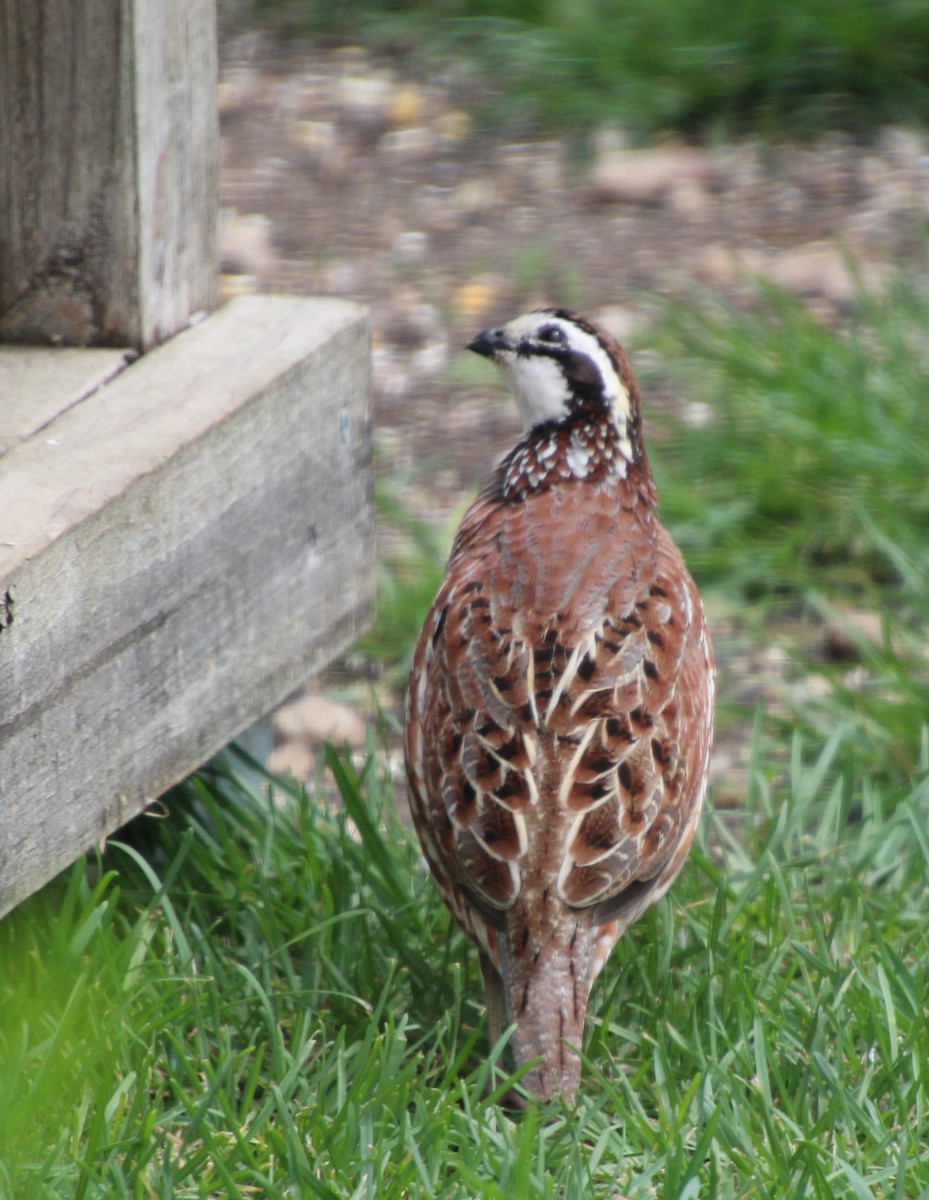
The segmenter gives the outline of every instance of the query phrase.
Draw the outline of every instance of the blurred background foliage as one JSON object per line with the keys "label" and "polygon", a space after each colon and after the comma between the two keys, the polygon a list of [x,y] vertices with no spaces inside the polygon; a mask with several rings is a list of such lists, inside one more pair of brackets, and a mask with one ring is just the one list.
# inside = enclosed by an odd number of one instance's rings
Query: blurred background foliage
{"label": "blurred background foliage", "polygon": [[929,114],[929,7],[927,0],[792,0],[776,4],[761,0],[725,5],[706,0],[445,0],[255,0],[255,13],[272,19],[284,33],[363,41],[376,47],[467,63],[483,82],[490,82],[504,105],[495,104],[494,116],[534,122],[562,131],[609,119],[644,137],[669,129],[702,136],[720,136],[746,132],[811,136],[826,129],[865,131],[888,122],[925,120]]}

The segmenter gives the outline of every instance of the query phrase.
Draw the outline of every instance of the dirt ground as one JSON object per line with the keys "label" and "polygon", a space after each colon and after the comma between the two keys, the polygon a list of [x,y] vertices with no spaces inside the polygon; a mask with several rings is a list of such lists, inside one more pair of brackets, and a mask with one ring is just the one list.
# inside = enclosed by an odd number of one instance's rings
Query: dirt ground
{"label": "dirt ground", "polygon": [[[750,294],[746,276],[762,273],[800,295],[828,322],[838,321],[854,300],[849,254],[866,283],[878,289],[929,213],[929,148],[922,137],[902,130],[886,129],[868,146],[837,135],[811,146],[744,143],[703,148],[672,141],[642,151],[628,148],[621,130],[604,125],[583,146],[567,141],[514,141],[474,116],[486,99],[464,77],[410,75],[355,48],[324,50],[305,45],[275,46],[255,33],[228,37],[223,45],[220,92],[222,148],[222,260],[226,295],[256,289],[344,297],[370,305],[375,338],[375,428],[379,470],[410,480],[403,501],[419,516],[437,520],[458,509],[519,432],[515,413],[480,363],[469,364],[460,347],[478,330],[532,307],[554,304],[578,308],[625,340],[634,334],[633,365],[648,361],[649,293],[686,298],[700,284],[741,300]],[[733,694],[754,691],[783,672],[783,655],[747,662],[723,629],[715,631]],[[718,739],[714,773],[739,792],[740,757],[733,739]],[[645,394],[646,432],[649,404],[677,403],[673,396]]]}

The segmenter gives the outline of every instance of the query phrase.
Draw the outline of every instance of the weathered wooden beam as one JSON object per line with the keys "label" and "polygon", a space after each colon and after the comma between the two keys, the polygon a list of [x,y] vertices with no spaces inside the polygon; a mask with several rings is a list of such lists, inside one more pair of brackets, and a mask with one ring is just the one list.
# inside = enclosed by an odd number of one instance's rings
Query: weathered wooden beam
{"label": "weathered wooden beam", "polygon": [[53,421],[56,417],[106,383],[123,369],[136,356],[131,352],[107,349],[39,349],[32,347],[6,346],[0,353],[0,456]]}
{"label": "weathered wooden beam", "polygon": [[370,350],[366,316],[358,306],[342,302],[268,297],[241,299],[146,355],[0,458],[0,914],[179,780],[288,694],[357,634],[369,618],[373,601],[373,528],[369,402]]}
{"label": "weathered wooden beam", "polygon": [[187,325],[195,313],[213,309],[217,296],[218,135],[215,0],[0,0],[0,341],[149,348]]}

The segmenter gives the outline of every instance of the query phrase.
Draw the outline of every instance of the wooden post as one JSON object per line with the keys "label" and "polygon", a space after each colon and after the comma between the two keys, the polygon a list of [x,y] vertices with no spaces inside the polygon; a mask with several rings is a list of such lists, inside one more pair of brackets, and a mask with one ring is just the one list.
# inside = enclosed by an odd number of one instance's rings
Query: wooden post
{"label": "wooden post", "polygon": [[0,345],[0,916],[265,714],[346,646],[371,618],[374,580],[369,327],[364,309],[346,302],[278,297],[245,297],[198,321],[216,301],[217,134],[215,0],[0,0],[0,341],[43,344]]}
{"label": "wooden post", "polygon": [[[373,591],[369,334],[364,309],[346,302],[286,297],[243,297],[145,356],[0,457],[0,914],[150,803],[283,699],[349,643],[370,619]],[[45,361],[62,351],[30,350],[42,378],[49,378]]]}
{"label": "wooden post", "polygon": [[218,123],[215,95],[217,71],[214,0],[0,0],[0,341],[149,348],[188,325],[193,314],[213,309],[217,299]]}

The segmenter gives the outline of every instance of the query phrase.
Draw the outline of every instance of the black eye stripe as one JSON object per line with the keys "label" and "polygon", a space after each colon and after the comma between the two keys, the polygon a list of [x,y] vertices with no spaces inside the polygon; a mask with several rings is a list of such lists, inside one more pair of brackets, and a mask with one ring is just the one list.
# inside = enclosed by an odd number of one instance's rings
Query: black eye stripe
{"label": "black eye stripe", "polygon": [[561,345],[565,344],[566,340],[566,336],[563,329],[557,325],[547,325],[540,329],[537,336],[540,341]]}
{"label": "black eye stripe", "polygon": [[575,327],[594,338],[597,343],[612,362],[613,355],[600,330],[588,320],[567,309],[554,307],[550,309],[544,310],[546,314],[559,319]]}

